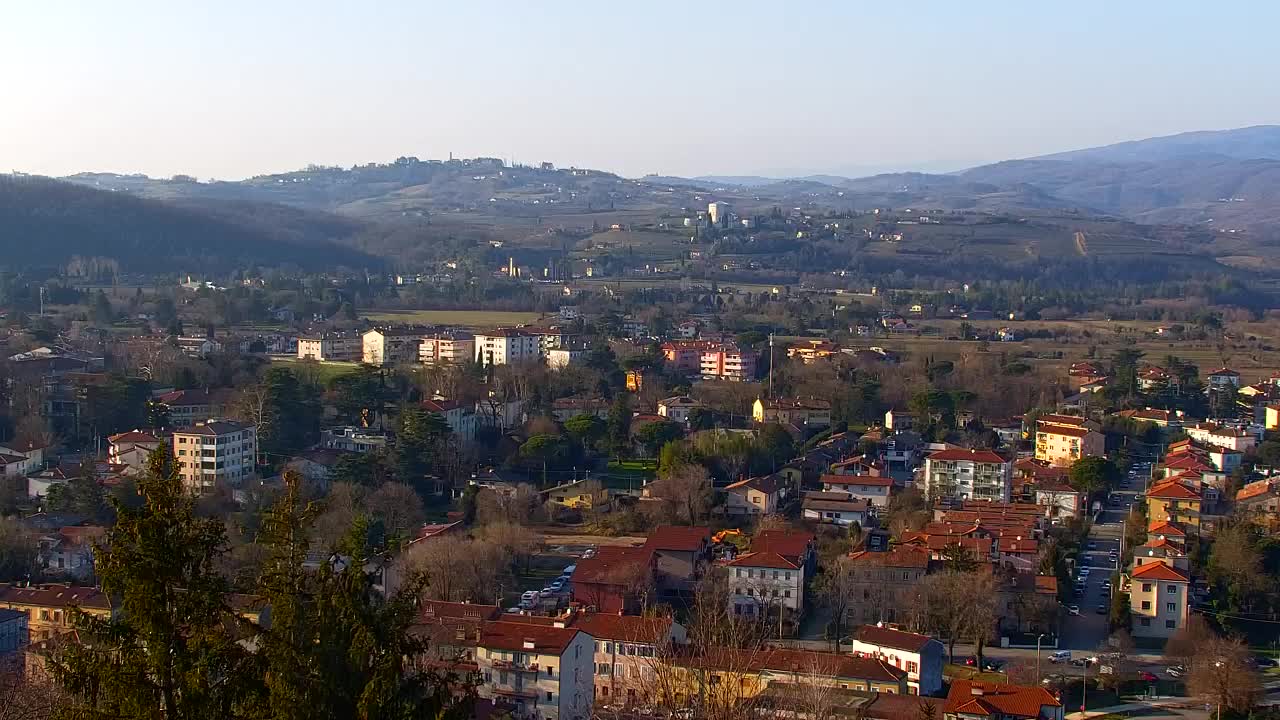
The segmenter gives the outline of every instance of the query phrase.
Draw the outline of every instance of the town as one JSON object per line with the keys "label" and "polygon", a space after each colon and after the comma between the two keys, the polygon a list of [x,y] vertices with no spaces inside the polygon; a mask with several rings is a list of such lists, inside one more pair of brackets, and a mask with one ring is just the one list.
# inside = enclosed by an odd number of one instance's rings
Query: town
{"label": "town", "polygon": [[[274,310],[241,324],[218,322],[222,306],[246,298],[266,309],[269,287],[250,279],[235,288],[194,281],[134,293],[66,288],[48,293],[82,300],[11,315],[4,385],[12,420],[0,456],[4,467],[3,624],[7,651],[21,658],[20,692],[44,699],[90,635],[127,619],[129,570],[119,564],[141,550],[140,524],[160,521],[157,482],[218,536],[208,559],[223,610],[243,624],[228,640],[264,645],[282,610],[272,605],[279,525],[295,521],[297,572],[316,577],[354,572],[379,602],[412,602],[402,628],[415,649],[399,673],[444,673],[442,702],[465,702],[475,717],[807,717],[1053,719],[1139,707],[1187,708],[1206,702],[1244,713],[1264,700],[1275,635],[1267,619],[1278,601],[1271,571],[1280,501],[1280,371],[1200,367],[1173,354],[1159,360],[1101,337],[1085,356],[1025,350],[1034,322],[958,312],[959,335],[924,352],[891,336],[907,316],[940,323],[913,295],[879,296],[869,319],[823,335],[796,336],[783,327],[726,328],[724,319],[666,295],[603,297],[567,278],[550,284],[560,307],[539,315],[480,311],[424,312],[431,324],[398,324],[361,317],[340,300],[331,316]],[[765,292],[763,316],[817,300]],[[528,284],[510,262],[494,276]]]}

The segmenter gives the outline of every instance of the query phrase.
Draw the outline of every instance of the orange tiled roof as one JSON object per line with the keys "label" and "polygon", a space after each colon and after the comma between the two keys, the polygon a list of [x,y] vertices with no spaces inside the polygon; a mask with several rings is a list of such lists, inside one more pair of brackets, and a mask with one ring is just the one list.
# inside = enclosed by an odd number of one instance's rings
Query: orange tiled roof
{"label": "orange tiled roof", "polygon": [[1132,571],[1131,576],[1134,579],[1185,582],[1190,582],[1189,577],[1179,570],[1159,562],[1151,562],[1139,566]]}

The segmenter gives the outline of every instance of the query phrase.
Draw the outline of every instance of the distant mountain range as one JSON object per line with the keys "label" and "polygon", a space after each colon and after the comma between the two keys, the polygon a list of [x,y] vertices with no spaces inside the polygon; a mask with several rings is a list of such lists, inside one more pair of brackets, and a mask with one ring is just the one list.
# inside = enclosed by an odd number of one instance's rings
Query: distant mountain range
{"label": "distant mountain range", "polygon": [[705,208],[709,200],[727,200],[744,213],[766,213],[774,207],[809,207],[842,211],[875,207],[928,208],[1056,215],[1065,227],[1071,218],[1119,218],[1146,224],[1190,226],[1214,238],[1203,251],[1233,264],[1275,274],[1280,258],[1280,126],[1259,126],[1233,130],[1194,132],[989,164],[949,174],[911,172],[852,177],[822,175],[788,178],[711,175],[689,178],[656,175],[632,180],[598,170],[510,167],[491,159],[428,161],[409,158],[348,168],[317,167],[237,181],[201,183],[190,178],[84,173],[56,180],[15,177],[0,182],[0,246],[14,263],[59,263],[74,255],[126,256],[137,270],[204,262],[213,267],[286,262],[302,267],[369,266],[382,262],[413,265],[451,244],[497,239],[546,245],[549,231],[586,231],[615,223],[648,223]]}

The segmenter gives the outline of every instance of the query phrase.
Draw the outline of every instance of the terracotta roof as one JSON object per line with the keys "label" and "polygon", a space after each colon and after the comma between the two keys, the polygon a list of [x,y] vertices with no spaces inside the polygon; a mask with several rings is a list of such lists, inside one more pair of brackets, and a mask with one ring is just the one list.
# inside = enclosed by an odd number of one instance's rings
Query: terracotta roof
{"label": "terracotta roof", "polygon": [[1035,587],[1038,594],[1052,595],[1056,597],[1058,588],[1058,580],[1056,576],[1048,575],[1041,575],[1037,574],[1035,577]]}
{"label": "terracotta roof", "polygon": [[[561,628],[502,621],[484,623],[481,627],[481,637],[477,645],[481,647],[517,651],[561,655],[581,631],[573,628]],[[526,647],[527,642],[532,642],[533,648]]]}
{"label": "terracotta roof", "polygon": [[832,511],[865,512],[869,510],[871,506],[870,501],[865,499],[849,499],[848,494],[841,493],[807,492],[804,497],[802,503],[802,508],[820,511]]}
{"label": "terracotta roof", "polygon": [[1061,703],[1048,691],[1039,687],[979,682],[957,679],[952,682],[943,711],[948,714],[965,714],[998,715],[1026,718],[1039,718],[1043,706],[1060,707]]}
{"label": "terracotta roof", "polygon": [[766,552],[748,552],[725,564],[731,567],[761,567],[777,569],[796,570],[800,565],[787,559],[775,552],[764,551]]}
{"label": "terracotta roof", "polygon": [[187,406],[208,405],[213,402],[212,398],[209,392],[201,389],[189,389],[185,390],[177,390],[162,394],[156,398],[162,403],[171,406]]}
{"label": "terracotta roof", "polygon": [[927,459],[937,461],[970,461],[980,463],[1004,463],[1008,461],[999,454],[989,450],[978,450],[957,448],[939,451],[929,455]]}
{"label": "terracotta roof", "polygon": [[463,407],[463,403],[457,400],[441,399],[442,400],[428,399],[424,399],[421,403],[422,407],[432,413],[446,413],[459,408]]}
{"label": "terracotta roof", "polygon": [[470,603],[450,602],[434,600],[425,600],[419,608],[418,619],[422,621],[464,620],[471,621],[492,620],[501,615],[501,608],[497,606]]}
{"label": "terracotta roof", "polygon": [[868,644],[919,653],[931,642],[938,642],[929,636],[871,625],[865,625],[857,629],[854,635],[855,639]]}
{"label": "terracotta roof", "polygon": [[1136,567],[1131,573],[1131,578],[1137,579],[1182,582],[1186,583],[1190,581],[1189,577],[1180,570],[1171,567],[1160,562],[1150,562]]}
{"label": "terracotta roof", "polygon": [[1083,427],[1086,421],[1083,417],[1058,414],[1048,414],[1040,416],[1037,420],[1037,423],[1044,423],[1056,425],[1069,425]]}
{"label": "terracotta roof", "polygon": [[22,587],[12,584],[0,584],[0,604],[27,605],[62,608],[74,605],[84,608],[109,610],[111,606],[108,597],[97,587],[76,587],[65,584],[54,583]]}
{"label": "terracotta roof", "polygon": [[1148,534],[1156,534],[1181,537],[1186,537],[1186,532],[1177,525],[1166,521],[1161,521],[1149,524],[1148,530]]}
{"label": "terracotta roof", "polygon": [[1230,376],[1237,377],[1241,374],[1236,371],[1226,368],[1221,368],[1208,374],[1207,377],[1222,376]]}
{"label": "terracotta roof", "polygon": [[708,527],[660,526],[651,533],[644,546],[651,550],[659,550],[689,552],[695,552],[709,545],[711,533]]}
{"label": "terracotta roof", "polygon": [[672,659],[673,663],[690,667],[731,669],[737,672],[764,671],[804,674],[811,676],[859,679],[881,682],[901,682],[906,676],[906,672],[875,658],[813,651],[772,648],[757,651],[732,648],[718,648],[704,654],[681,656]]}
{"label": "terracotta roof", "polygon": [[944,699],[906,694],[876,693],[858,708],[871,720],[918,720],[922,715],[921,708],[926,706],[934,708],[934,717],[943,718]]}
{"label": "terracotta roof", "polygon": [[1149,489],[1147,493],[1147,498],[1190,500],[1201,500],[1201,494],[1197,491],[1175,480],[1169,480],[1161,483]]}
{"label": "terracotta roof", "polygon": [[882,565],[886,567],[903,568],[927,568],[930,561],[930,553],[926,550],[918,547],[907,545],[898,545],[885,552],[857,551],[850,553],[849,557],[856,562]]}
{"label": "terracotta roof", "polygon": [[663,617],[648,617],[626,616],[602,613],[594,613],[579,620],[576,626],[583,631],[597,639],[656,644],[660,643],[668,636],[673,622],[671,618]]}
{"label": "terracotta roof", "polygon": [[894,483],[892,478],[867,475],[829,475],[825,474],[820,477],[823,484],[840,485],[856,485],[876,487],[892,487]]}
{"label": "terracotta roof", "polygon": [[1081,494],[1065,482],[1057,480],[1049,480],[1038,484],[1035,489],[1036,492],[1040,492],[1058,494]]}
{"label": "terracotta roof", "polygon": [[1178,470],[1200,470],[1204,471],[1213,469],[1205,460],[1192,453],[1186,452],[1179,453],[1172,459],[1166,458],[1164,465],[1165,469]]}
{"label": "terracotta roof", "polygon": [[1025,538],[1020,540],[1016,539],[1007,539],[1002,538],[998,544],[998,551],[1005,554],[1031,554],[1033,555],[1038,553],[1038,541],[1033,539]]}
{"label": "terracotta roof", "polygon": [[1273,488],[1271,480],[1261,480],[1244,485],[1237,493],[1236,498],[1237,501],[1243,501],[1269,494]]}
{"label": "terracotta roof", "polygon": [[1047,427],[1037,426],[1037,433],[1066,436],[1079,438],[1087,436],[1092,431],[1085,427],[1067,426],[1049,426]]}
{"label": "terracotta roof", "polygon": [[798,564],[816,538],[812,533],[796,531],[778,530],[762,530],[751,538],[751,550],[755,552],[773,552]]}
{"label": "terracotta roof", "polygon": [[161,443],[160,439],[148,433],[137,430],[132,430],[107,437],[109,441],[114,444],[125,443]]}
{"label": "terracotta roof", "polygon": [[649,564],[653,551],[645,547],[630,547],[600,546],[595,557],[578,560],[573,580],[573,586],[575,590],[587,583],[611,585],[631,585],[634,581],[633,572],[637,566]]}
{"label": "terracotta roof", "polygon": [[238,432],[252,428],[253,426],[229,420],[213,420],[201,424],[176,430],[174,434],[210,436],[221,435]]}
{"label": "terracotta roof", "polygon": [[777,493],[779,484],[776,476],[770,475],[768,476],[759,476],[746,479],[736,482],[726,486],[726,490],[752,489],[770,495]]}

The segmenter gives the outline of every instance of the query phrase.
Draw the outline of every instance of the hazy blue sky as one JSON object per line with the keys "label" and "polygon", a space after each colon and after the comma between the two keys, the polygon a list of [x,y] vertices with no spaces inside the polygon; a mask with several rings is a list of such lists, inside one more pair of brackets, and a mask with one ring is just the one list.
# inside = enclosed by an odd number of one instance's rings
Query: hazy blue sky
{"label": "hazy blue sky", "polygon": [[966,1],[696,2],[428,2],[421,0],[309,1],[0,1],[0,168],[51,174],[93,170],[235,178],[318,163],[347,165],[411,155],[430,157],[489,155],[643,174],[844,172],[891,167],[943,169],[1193,129],[1212,129],[1280,122],[1274,32],[1280,21],[1280,2]]}

